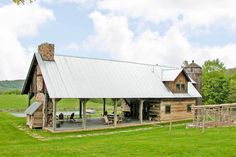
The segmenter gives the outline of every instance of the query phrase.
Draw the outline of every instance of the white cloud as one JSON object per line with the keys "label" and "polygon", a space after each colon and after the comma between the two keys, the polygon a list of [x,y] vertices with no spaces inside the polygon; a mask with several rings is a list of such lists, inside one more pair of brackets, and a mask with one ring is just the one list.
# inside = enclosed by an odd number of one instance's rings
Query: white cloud
{"label": "white cloud", "polygon": [[81,50],[81,46],[78,44],[74,42],[70,43],[64,48],[64,50],[75,51],[80,51]]}
{"label": "white cloud", "polygon": [[236,14],[235,10],[236,6],[236,1],[232,0],[200,0],[196,1],[182,0],[175,1],[171,0],[139,0],[138,2],[135,0],[129,0],[124,2],[123,0],[103,0],[98,2],[98,8],[101,9],[110,11],[119,15],[123,15],[132,18],[141,18],[147,21],[152,21],[150,22],[158,23],[169,20],[173,21],[173,22],[181,20],[183,24],[193,27],[208,27],[213,24],[222,22],[223,25],[228,26],[235,28],[236,24]]}
{"label": "white cloud", "polygon": [[32,55],[27,49],[22,46],[19,40],[19,37],[24,37],[37,35],[38,27],[49,20],[55,19],[54,18],[53,12],[40,6],[38,3],[33,3],[35,4],[17,6],[13,4],[7,5],[0,8],[0,19],[1,23],[0,28],[0,44],[1,42],[0,51],[0,80],[8,79],[12,79],[25,78],[26,74],[29,64],[30,58]]}
{"label": "white cloud", "polygon": [[94,24],[95,34],[89,37],[84,43],[80,45],[80,51],[85,44],[91,50],[95,50],[107,52],[111,57],[116,59],[150,63],[163,65],[180,66],[184,60],[196,60],[199,64],[203,64],[204,61],[208,59],[214,59],[218,58],[224,62],[225,62],[228,67],[236,66],[234,59],[236,55],[234,52],[236,48],[236,44],[227,45],[223,47],[200,47],[192,45],[190,41],[188,41],[184,35],[180,30],[181,25],[176,24],[171,27],[164,35],[160,35],[157,31],[146,30],[134,35],[134,31],[130,30],[128,23],[128,19],[124,16],[120,15],[116,15],[112,13],[107,14],[103,14],[99,11],[95,11],[88,16],[93,20]]}
{"label": "white cloud", "polygon": [[68,4],[72,3],[78,5],[80,9],[81,8],[88,9],[94,7],[96,4],[97,0],[41,0],[42,2],[58,4],[63,4],[68,3]]}
{"label": "white cloud", "polygon": [[96,35],[89,37],[88,41],[87,41],[91,48],[97,49],[101,51],[105,51],[112,54],[112,57],[115,58],[125,60],[131,60],[141,62],[147,62],[157,64],[170,64],[170,63],[174,65],[179,64],[183,61],[180,56],[186,55],[190,48],[190,45],[178,30],[177,28],[173,27],[163,36],[160,36],[158,32],[154,32],[147,30],[135,36],[133,32],[129,29],[128,24],[128,20],[123,16],[118,16],[110,14],[108,15],[103,15],[99,12],[95,10],[90,16],[94,22],[94,24]]}

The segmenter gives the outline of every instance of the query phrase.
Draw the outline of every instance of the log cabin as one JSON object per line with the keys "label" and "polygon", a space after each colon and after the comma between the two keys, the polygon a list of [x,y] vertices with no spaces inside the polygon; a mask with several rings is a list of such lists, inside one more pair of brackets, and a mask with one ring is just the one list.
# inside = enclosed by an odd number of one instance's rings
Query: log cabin
{"label": "log cabin", "polygon": [[[76,130],[98,129],[95,127],[91,127],[86,115],[86,103],[92,99],[102,98],[104,101],[103,108],[105,108],[105,99],[112,99],[114,106],[114,121],[112,127],[127,126],[123,124],[117,124],[117,100],[124,100],[125,104],[131,109],[128,115],[131,119],[137,119],[136,123],[129,123],[129,125],[141,125],[156,122],[158,123],[173,120],[178,121],[192,118],[192,106],[199,105],[196,100],[201,99],[200,90],[196,87],[200,87],[201,82],[199,82],[201,75],[193,75],[194,71],[202,70],[200,66],[191,67],[191,64],[181,68],[177,68],[155,65],[132,62],[111,60],[90,58],[68,56],[62,55],[55,55],[54,48],[54,44],[44,43],[38,46],[38,53],[35,53],[32,59],[24,85],[22,90],[22,94],[28,94],[29,102],[29,109],[31,106],[31,100],[34,96],[34,100],[42,105],[42,128],[53,132],[60,130],[56,125],[58,121],[57,114],[57,103],[62,99],[76,99],[80,100],[80,118],[81,116],[80,126]],[[199,77],[191,77],[191,75],[197,76]],[[187,71],[189,67],[191,70]]]}

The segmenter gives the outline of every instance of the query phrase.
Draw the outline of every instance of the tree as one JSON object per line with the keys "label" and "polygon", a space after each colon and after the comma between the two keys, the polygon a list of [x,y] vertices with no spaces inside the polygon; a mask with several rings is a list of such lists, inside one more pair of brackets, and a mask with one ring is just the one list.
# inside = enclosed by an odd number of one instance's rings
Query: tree
{"label": "tree", "polygon": [[211,60],[209,60],[204,63],[203,68],[203,72],[202,87],[203,103],[206,104],[218,104],[227,103],[229,98],[230,92],[230,80],[227,76],[225,72],[226,72],[226,67],[225,69],[224,63],[220,62],[219,59],[218,59],[210,61]]}
{"label": "tree", "polygon": [[214,73],[214,72],[218,73],[222,73],[222,72],[224,73],[226,69],[224,65],[224,63],[220,62],[219,59],[217,59],[210,61],[211,60],[205,61],[205,62],[202,68],[203,68],[203,73],[205,72],[207,74]]}
{"label": "tree", "polygon": [[226,72],[228,73],[228,77],[230,78],[230,89],[229,102],[231,103],[235,103],[236,101],[236,69],[230,69]]}
{"label": "tree", "polygon": [[[22,3],[23,5],[25,2],[25,0],[11,0],[15,3],[18,4],[18,5]],[[27,0],[31,3],[34,1],[32,0]]]}

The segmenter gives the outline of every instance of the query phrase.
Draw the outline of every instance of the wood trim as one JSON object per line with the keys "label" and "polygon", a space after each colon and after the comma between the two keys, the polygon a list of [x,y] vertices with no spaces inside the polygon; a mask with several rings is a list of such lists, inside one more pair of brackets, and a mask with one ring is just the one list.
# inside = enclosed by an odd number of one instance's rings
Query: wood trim
{"label": "wood trim", "polygon": [[55,98],[52,99],[53,107],[53,131],[57,130],[56,129],[56,102]]}

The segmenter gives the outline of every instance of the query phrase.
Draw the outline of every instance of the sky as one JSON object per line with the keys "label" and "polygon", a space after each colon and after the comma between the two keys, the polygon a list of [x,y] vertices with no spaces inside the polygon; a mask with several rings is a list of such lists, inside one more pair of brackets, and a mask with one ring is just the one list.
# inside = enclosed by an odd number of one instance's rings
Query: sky
{"label": "sky", "polygon": [[33,55],[37,50],[37,46],[42,43],[47,42],[55,44],[55,53],[57,54],[96,58],[112,59],[170,66],[180,67],[185,59],[190,62],[193,60],[201,66],[206,60],[220,59],[228,69],[236,66],[236,1],[232,0],[200,0],[196,1],[182,0],[79,0],[37,0],[33,3],[18,6],[12,3],[11,0],[0,0],[0,80],[4,80],[25,79]]}

